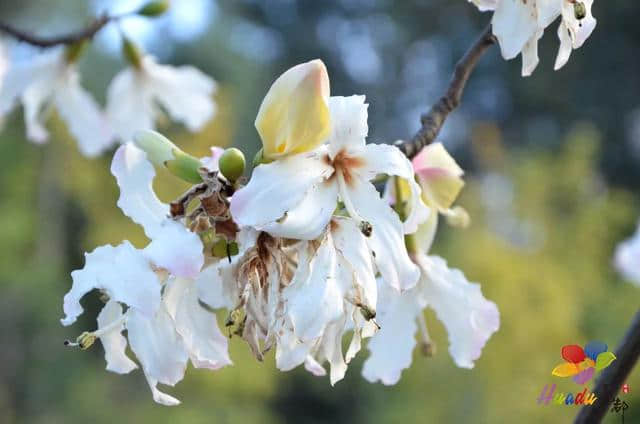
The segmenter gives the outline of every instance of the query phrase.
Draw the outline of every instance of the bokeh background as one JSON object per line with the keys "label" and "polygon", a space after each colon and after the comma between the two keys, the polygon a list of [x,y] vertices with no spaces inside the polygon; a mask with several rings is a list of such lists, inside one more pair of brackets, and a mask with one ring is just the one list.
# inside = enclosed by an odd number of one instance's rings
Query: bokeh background
{"label": "bokeh background", "polygon": [[[551,71],[558,45],[553,25],[540,43],[541,64],[531,78],[521,79],[519,61],[504,62],[495,47],[485,56],[470,82],[461,108],[451,116],[440,138],[467,171],[467,185],[459,203],[469,210],[474,223],[466,231],[441,227],[433,250],[483,286],[484,295],[499,304],[502,324],[472,371],[457,369],[447,352],[447,334],[430,311],[426,318],[439,349],[432,359],[415,352],[413,365],[393,388],[365,382],[359,374],[366,350],[352,363],[345,379],[332,388],[326,378],[316,378],[301,370],[284,373],[276,371],[272,354],[257,364],[242,341],[230,340],[234,365],[215,372],[189,369],[184,381],[168,391],[184,401],[181,407],[167,408],[154,404],[140,370],[123,377],[105,371],[100,344],[85,352],[64,348],[62,341],[94,327],[99,298],[89,296],[85,303],[89,312],[71,329],[60,326],[62,296],[71,286],[70,271],[83,266],[83,253],[100,245],[128,239],[142,247],[145,235],[116,208],[118,189],[109,171],[111,152],[93,161],[82,157],[55,113],[50,120],[52,141],[42,148],[26,142],[21,110],[6,117],[0,139],[0,423],[138,423],[443,423],[570,422],[578,408],[535,404],[543,385],[554,382],[567,391],[579,387],[551,376],[563,344],[582,344],[597,338],[615,347],[640,302],[640,289],[624,281],[611,267],[615,244],[633,233],[640,211],[640,54],[639,2],[616,0],[598,0],[593,8],[599,27],[561,72]],[[166,121],[159,128],[185,150],[203,156],[210,145],[239,146],[251,157],[260,143],[252,124],[259,105],[272,80],[291,65],[321,57],[329,67],[333,95],[367,94],[369,104],[370,141],[385,142],[409,136],[418,128],[419,116],[443,91],[454,64],[491,18],[463,0],[174,0],[171,13],[159,19],[131,19],[120,29],[166,63],[195,65],[218,80],[218,115],[200,134],[190,134]],[[141,1],[0,0],[0,20],[45,36],[77,29],[102,10],[127,11],[137,7]],[[117,26],[101,32],[81,63],[84,82],[102,103],[108,82],[122,65]],[[640,369],[635,370],[628,381],[626,423],[640,422]],[[155,187],[167,201],[186,188],[162,173]],[[620,423],[621,417],[608,413],[605,423]]]}

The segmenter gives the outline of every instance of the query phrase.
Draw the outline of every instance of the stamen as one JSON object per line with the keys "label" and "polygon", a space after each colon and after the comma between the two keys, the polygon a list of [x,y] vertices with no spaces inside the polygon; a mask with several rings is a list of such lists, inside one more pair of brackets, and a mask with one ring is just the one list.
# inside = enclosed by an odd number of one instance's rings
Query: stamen
{"label": "stamen", "polygon": [[115,320],[106,326],[99,329],[93,332],[84,332],[77,337],[75,342],[68,340],[64,340],[64,345],[70,347],[80,347],[83,351],[87,349],[93,345],[97,339],[110,332],[118,328],[123,325],[126,321],[128,314],[128,310],[119,318]]}
{"label": "stamen", "polygon": [[421,342],[420,342],[422,354],[427,357],[433,357],[436,353],[436,345],[431,339],[428,332],[425,319],[423,313],[419,313],[417,320],[420,331],[421,337]]}

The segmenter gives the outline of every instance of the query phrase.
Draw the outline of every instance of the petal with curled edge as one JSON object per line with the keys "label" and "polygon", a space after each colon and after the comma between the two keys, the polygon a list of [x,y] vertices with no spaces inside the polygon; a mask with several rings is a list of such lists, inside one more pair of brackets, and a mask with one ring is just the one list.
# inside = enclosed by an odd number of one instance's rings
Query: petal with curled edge
{"label": "petal with curled edge", "polygon": [[[254,169],[252,177],[247,185],[235,193],[231,200],[230,210],[235,222],[240,226],[250,226],[256,228],[261,228],[282,219],[285,226],[287,213],[300,205],[305,199],[308,193],[315,185],[319,184],[334,173],[333,169],[324,159],[327,149],[321,148],[314,151],[287,157],[268,164],[261,165]],[[315,206],[324,209],[329,215],[333,212],[336,202],[335,197],[330,205],[319,204]],[[313,225],[314,216],[308,217],[300,216],[301,221],[295,221],[297,227],[305,222],[309,225]]]}
{"label": "petal with curled edge", "polygon": [[198,295],[195,281],[182,278],[176,278],[170,282],[165,290],[164,301],[168,311],[175,323],[176,330],[181,336],[193,364],[197,368],[206,368],[215,370],[225,366],[231,364],[228,352],[228,344],[227,339],[219,329],[215,314],[204,309],[198,302]]}
{"label": "petal with curled edge", "polygon": [[155,171],[152,164],[147,160],[146,153],[131,143],[127,143],[119,147],[114,156],[111,167],[111,172],[116,178],[120,191],[120,196],[117,203],[124,214],[143,227],[146,235],[152,239],[162,231],[162,223],[168,217],[169,207],[158,199],[153,190],[152,183],[155,176]]}
{"label": "petal with curled edge", "polygon": [[163,304],[152,317],[145,316],[135,309],[130,309],[127,324],[129,340],[132,349],[141,364],[155,401],[163,405],[172,406],[181,403],[176,399],[159,391],[156,387],[158,383],[173,386],[183,378],[189,357],[184,347],[182,339],[175,329],[173,320]]}
{"label": "petal with curled edge", "polygon": [[[124,327],[124,323],[115,327],[106,333],[100,336],[100,340],[103,346],[105,353],[105,359],[107,363],[106,370],[121,374],[125,374],[139,367],[126,355],[127,340],[122,334]],[[121,305],[117,302],[113,300],[109,300],[102,309],[97,318],[98,331],[110,325],[121,318],[123,314]]]}
{"label": "petal with curled edge", "polygon": [[272,159],[313,150],[327,139],[331,126],[327,102],[329,97],[329,80],[326,68],[322,61],[318,59],[291,67],[277,79],[270,88],[259,109],[255,122],[255,126],[262,140],[264,156]]}
{"label": "petal with curled edge", "polygon": [[536,1],[508,0],[500,2],[496,8],[492,20],[492,29],[493,33],[498,39],[502,55],[505,59],[509,60],[515,58],[523,49],[527,41],[531,39],[536,33],[538,29]]}
{"label": "petal with curled edge", "polygon": [[435,311],[438,318],[444,325],[447,330],[450,344],[449,351],[457,366],[464,368],[473,368],[475,360],[479,358],[483,348],[492,334],[499,329],[500,321],[499,312],[495,304],[484,297],[479,284],[469,282],[460,270],[448,268],[446,263],[441,257],[420,255],[417,260],[423,272],[424,294],[429,306]]}
{"label": "petal with curled edge", "polygon": [[194,132],[199,131],[215,115],[216,106],[212,97],[216,89],[216,84],[214,80],[193,66],[184,66],[176,67],[158,64],[151,56],[145,56],[142,60],[142,70],[148,79],[148,86],[152,95],[166,110],[173,119],[184,124],[189,131]]}
{"label": "petal with curled edge", "polygon": [[104,290],[112,300],[123,303],[147,316],[153,316],[160,304],[160,296],[161,286],[157,276],[150,266],[142,251],[135,248],[127,241],[115,247],[107,245],[96,248],[93,252],[85,254],[85,265],[83,269],[74,271],[71,274],[73,281],[72,289],[65,295],[63,307],[66,316],[61,321],[64,326],[72,325],[83,311],[79,301],[85,294],[94,289]]}
{"label": "petal with curled edge", "polygon": [[400,177],[407,181],[410,193],[407,202],[408,213],[407,218],[403,223],[404,233],[412,233],[416,231],[419,224],[427,220],[430,212],[426,205],[421,201],[422,190],[415,180],[414,171],[412,164],[397,147],[384,144],[369,144],[364,148],[361,157],[365,165],[355,171],[361,175],[366,179],[370,180],[379,174],[383,174]]}
{"label": "petal with curled edge", "polygon": [[372,225],[372,231],[370,237],[365,238],[369,247],[373,251],[375,263],[385,282],[398,290],[406,290],[416,285],[420,274],[418,269],[409,257],[404,241],[403,225],[398,216],[380,195],[371,183],[358,176],[351,179],[351,184],[346,187],[347,193],[360,216]]}
{"label": "petal with curled edge", "polygon": [[145,256],[157,267],[166,269],[172,274],[179,277],[196,278],[198,275],[204,263],[203,246],[202,242],[198,235],[186,229],[181,223],[166,218],[162,223],[161,226],[149,245],[144,250]]}
{"label": "petal with curled edge", "polygon": [[329,153],[332,158],[342,150],[355,151],[359,151],[365,146],[365,142],[368,132],[368,125],[367,121],[368,117],[368,104],[365,104],[365,95],[355,95],[347,97],[337,96],[332,96],[329,100],[329,108],[332,122],[331,135],[329,138]]}
{"label": "petal with curled edge", "polygon": [[61,117],[65,120],[70,132],[77,141],[80,151],[85,155],[91,157],[97,156],[111,146],[113,141],[113,136],[105,116],[97,103],[90,93],[81,86],[79,73],[73,66],[69,66],[55,91],[54,102]]}
{"label": "petal with curled edge", "polygon": [[298,260],[298,266],[291,282],[284,290],[283,295],[286,300],[286,315],[292,324],[295,335],[303,342],[311,341],[320,337],[328,324],[339,318],[343,311],[343,295],[335,278],[336,254],[330,234],[327,234],[318,247],[316,242],[303,243],[299,251]]}
{"label": "petal with curled edge", "polygon": [[423,304],[417,287],[404,293],[400,293],[396,290],[379,281],[380,297],[385,300],[379,306],[376,319],[380,326],[380,330],[372,337],[368,344],[370,355],[364,364],[362,372],[364,378],[370,382],[380,382],[386,385],[394,385],[399,381],[402,371],[410,366],[412,359],[412,352],[416,344],[415,335],[417,329],[416,320],[418,314],[422,313]]}

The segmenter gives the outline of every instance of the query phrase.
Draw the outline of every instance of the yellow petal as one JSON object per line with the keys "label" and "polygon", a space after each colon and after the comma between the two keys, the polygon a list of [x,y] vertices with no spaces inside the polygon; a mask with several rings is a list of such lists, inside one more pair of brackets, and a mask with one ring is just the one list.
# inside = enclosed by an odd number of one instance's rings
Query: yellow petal
{"label": "yellow petal", "polygon": [[560,377],[567,377],[572,376],[579,373],[579,369],[578,365],[571,363],[564,363],[555,367],[552,372],[552,375]]}
{"label": "yellow petal", "polygon": [[449,210],[462,189],[464,182],[462,179],[463,171],[449,154],[441,143],[435,143],[425,147],[412,161],[413,166],[421,184],[423,190],[425,202],[429,205],[436,208],[441,212]]}
{"label": "yellow petal", "polygon": [[441,143],[433,143],[423,148],[422,150],[412,161],[415,171],[419,174],[424,169],[436,168],[441,169],[454,176],[461,177],[464,173],[464,172],[447,151]]}
{"label": "yellow petal", "polygon": [[264,99],[259,109],[255,124],[263,143],[264,156],[271,159],[312,150],[318,146],[328,138],[331,129],[328,105],[329,91],[329,81],[326,68],[322,60],[315,60],[292,67],[280,76],[273,84]]}

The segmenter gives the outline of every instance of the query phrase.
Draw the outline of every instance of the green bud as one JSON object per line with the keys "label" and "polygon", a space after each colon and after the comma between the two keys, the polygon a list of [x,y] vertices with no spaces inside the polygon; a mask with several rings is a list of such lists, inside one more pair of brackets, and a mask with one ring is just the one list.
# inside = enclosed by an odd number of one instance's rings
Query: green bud
{"label": "green bud", "polygon": [[265,164],[273,162],[273,160],[268,158],[264,156],[264,152],[262,147],[256,154],[253,159],[252,164],[254,168],[262,164]]}
{"label": "green bud", "polygon": [[245,158],[243,152],[236,148],[229,148],[220,156],[218,164],[219,165],[219,169],[223,176],[231,182],[234,182],[243,175],[245,168]]}
{"label": "green bud", "polygon": [[574,4],[574,13],[575,17],[577,20],[581,20],[585,18],[587,13],[586,7],[584,3],[580,1],[576,1]]}
{"label": "green bud", "polygon": [[123,54],[128,62],[135,67],[139,69],[141,68],[142,60],[142,52],[139,46],[126,37],[123,37],[122,50]]}
{"label": "green bud", "polygon": [[73,63],[77,61],[80,57],[86,50],[89,45],[89,41],[85,39],[67,46],[65,52],[65,56],[67,63]]}
{"label": "green bud", "polygon": [[237,255],[239,253],[239,249],[238,244],[234,241],[228,242],[224,239],[220,239],[212,245],[211,252],[212,256],[220,258],[224,258]]}
{"label": "green bud", "polygon": [[170,5],[169,0],[159,0],[153,1],[148,3],[142,7],[137,11],[137,14],[148,17],[155,17],[161,15],[167,11]]}
{"label": "green bud", "polygon": [[148,130],[144,130],[136,133],[133,138],[134,143],[141,149],[145,151],[149,160],[156,166],[163,166],[171,172],[175,176],[188,182],[196,184],[203,181],[198,171],[202,164],[198,159],[184,152],[164,136],[154,131]]}

